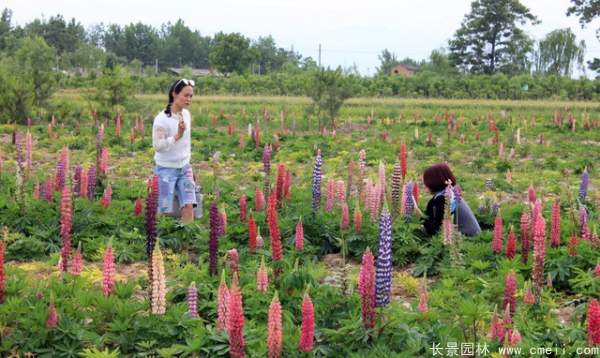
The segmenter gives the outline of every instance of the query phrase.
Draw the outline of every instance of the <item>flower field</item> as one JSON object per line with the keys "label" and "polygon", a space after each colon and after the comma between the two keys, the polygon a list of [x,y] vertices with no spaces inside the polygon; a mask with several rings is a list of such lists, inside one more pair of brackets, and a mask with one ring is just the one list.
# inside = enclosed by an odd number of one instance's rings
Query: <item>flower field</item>
{"label": "flower field", "polygon": [[[152,119],[162,107],[163,97],[138,96],[130,113],[96,113],[76,94],[62,93],[52,100],[56,113],[41,113],[29,121],[0,127],[0,356],[45,357],[373,357],[502,356],[520,350],[522,356],[600,356],[600,165],[600,111],[596,105],[580,102],[539,102],[366,99],[349,100],[334,123],[317,121],[304,98],[252,97],[198,97],[192,105],[192,168],[203,191],[202,217],[186,227],[173,217],[157,216],[158,178],[153,176]],[[432,238],[422,236],[412,197],[423,211],[430,197],[420,178],[425,167],[444,160],[450,164],[461,187],[447,187],[471,206],[484,232],[475,237],[462,237],[449,219],[444,222],[442,232]]]}

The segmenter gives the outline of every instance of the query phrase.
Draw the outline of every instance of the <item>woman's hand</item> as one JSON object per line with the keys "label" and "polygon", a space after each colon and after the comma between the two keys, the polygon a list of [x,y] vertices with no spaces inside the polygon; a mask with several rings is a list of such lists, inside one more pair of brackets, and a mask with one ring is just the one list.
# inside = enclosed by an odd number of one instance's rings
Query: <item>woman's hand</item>
{"label": "woman's hand", "polygon": [[418,205],[414,196],[412,195],[411,194],[411,198],[413,202],[413,206],[415,211],[417,215],[421,217],[424,216],[423,212],[419,209]]}
{"label": "woman's hand", "polygon": [[180,139],[183,135],[186,129],[186,126],[184,120],[180,120],[178,126],[178,130],[176,135],[175,138],[176,141]]}

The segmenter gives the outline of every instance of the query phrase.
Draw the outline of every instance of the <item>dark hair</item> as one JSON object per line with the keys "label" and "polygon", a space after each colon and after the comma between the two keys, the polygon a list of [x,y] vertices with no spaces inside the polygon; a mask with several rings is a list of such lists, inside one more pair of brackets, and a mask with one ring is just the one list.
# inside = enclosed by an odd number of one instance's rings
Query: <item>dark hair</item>
{"label": "dark hair", "polygon": [[168,94],[168,103],[164,111],[165,115],[166,113],[168,117],[171,117],[171,107],[174,99],[173,97],[173,93],[178,94],[182,91],[183,88],[187,85],[185,81],[181,79],[180,79],[176,81],[170,86],[170,88]]}
{"label": "dark hair", "polygon": [[452,185],[456,185],[456,179],[449,166],[445,163],[438,163],[429,167],[424,171],[423,176],[423,181],[426,187],[433,193],[438,192],[445,189],[447,185],[446,183],[449,179]]}

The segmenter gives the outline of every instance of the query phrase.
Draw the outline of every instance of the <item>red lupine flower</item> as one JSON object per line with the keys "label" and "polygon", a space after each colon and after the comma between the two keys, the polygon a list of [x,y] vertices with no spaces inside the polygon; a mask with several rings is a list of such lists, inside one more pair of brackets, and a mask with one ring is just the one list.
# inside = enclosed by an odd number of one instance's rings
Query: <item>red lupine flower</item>
{"label": "red lupine flower", "polygon": [[242,298],[242,294],[235,278],[232,284],[227,307],[227,329],[229,338],[230,356],[236,358],[240,358],[244,357],[244,339],[243,334],[244,322]]}
{"label": "red lupine flower", "polygon": [[369,248],[367,248],[363,254],[361,267],[358,281],[359,293],[361,297],[361,309],[363,325],[368,329],[374,327],[376,318],[375,303],[375,273],[374,258]]}
{"label": "red lupine flower", "polygon": [[240,197],[239,201],[240,211],[240,220],[241,222],[245,222],[246,221],[247,205],[247,199],[245,194],[244,194]]}
{"label": "red lupine flower", "polygon": [[543,286],[544,272],[545,250],[546,229],[545,220],[541,216],[535,221],[534,240],[534,265],[532,274],[534,285],[535,294],[537,299],[539,300],[541,292]]}
{"label": "red lupine flower", "polygon": [[107,173],[108,165],[108,159],[109,155],[108,148],[104,148],[106,147],[102,148],[100,160],[99,165],[99,169],[101,173]]}
{"label": "red lupine flower", "polygon": [[335,200],[341,207],[341,204],[345,202],[346,198],[346,186],[344,181],[342,180],[338,180],[336,184],[335,193]]}
{"label": "red lupine flower", "polygon": [[560,237],[561,233],[560,224],[560,203],[558,198],[554,201],[552,209],[551,226],[551,243],[552,247],[560,247]]}
{"label": "red lupine flower", "polygon": [[269,231],[271,242],[272,260],[277,261],[281,260],[283,255],[283,251],[280,233],[278,224],[277,220],[276,201],[276,193],[272,193],[269,199],[268,215],[268,223]]}
{"label": "red lupine flower", "polygon": [[46,327],[49,328],[53,328],[57,326],[58,322],[58,316],[57,311],[55,305],[53,301],[51,301],[49,305],[48,313],[48,317],[46,323]]}
{"label": "red lupine flower", "polygon": [[494,341],[501,342],[502,342],[505,335],[505,330],[503,322],[498,316],[496,311],[495,309],[491,320],[489,338]]}
{"label": "red lupine flower", "polygon": [[141,198],[138,197],[135,202],[134,211],[134,215],[137,216],[141,215],[142,209],[142,202]]}
{"label": "red lupine flower", "polygon": [[64,185],[62,190],[61,203],[60,233],[62,241],[61,254],[61,263],[60,267],[62,272],[68,272],[69,261],[71,250],[71,238],[72,216],[72,212],[71,191],[69,185]]}
{"label": "red lupine flower", "polygon": [[308,352],[312,351],[314,342],[314,309],[312,301],[308,293],[305,293],[302,304],[302,315],[301,332],[300,339],[298,347],[300,351],[308,353]]}
{"label": "red lupine flower", "polygon": [[248,240],[249,249],[251,252],[255,252],[257,245],[257,230],[256,223],[253,216],[253,214],[251,211],[248,221],[249,242]]}
{"label": "red lupine flower", "polygon": [[265,203],[265,198],[263,192],[257,187],[255,190],[255,210],[257,211],[261,211],[264,209]]}
{"label": "red lupine flower", "polygon": [[103,261],[103,292],[105,296],[109,296],[112,292],[115,286],[115,266],[112,245],[110,241],[104,252]]}
{"label": "red lupine flower", "polygon": [[295,236],[295,247],[297,251],[302,251],[304,246],[304,232],[303,227],[302,220],[300,217],[300,219],[296,225]]}
{"label": "red lupine flower", "polygon": [[349,209],[347,203],[344,201],[342,204],[342,214],[341,218],[340,227],[341,230],[345,230],[348,229],[349,225]]}
{"label": "red lupine flower", "polygon": [[520,221],[521,239],[521,250],[522,261],[525,265],[528,260],[529,247],[530,227],[530,217],[525,210],[522,214]]}
{"label": "red lupine flower", "polygon": [[79,242],[78,245],[77,249],[73,258],[73,261],[71,269],[71,273],[74,275],[78,276],[80,275],[83,268],[83,262],[81,250],[81,242]]}
{"label": "red lupine flower", "polygon": [[600,263],[599,263],[595,266],[594,273],[596,277],[600,277]]}
{"label": "red lupine flower", "polygon": [[280,206],[282,202],[284,195],[285,168],[284,164],[279,163],[277,171],[276,188],[277,205]]}
{"label": "red lupine flower", "polygon": [[267,339],[268,353],[268,358],[277,358],[281,357],[282,343],[282,333],[281,310],[281,305],[279,301],[277,291],[270,305],[268,313],[268,335]]}
{"label": "red lupine flower", "polygon": [[506,257],[509,259],[513,259],[516,253],[516,236],[514,232],[514,229],[511,224],[511,226],[508,237],[506,248]]}
{"label": "red lupine flower", "polygon": [[515,272],[511,270],[507,274],[505,278],[504,301],[504,307],[510,307],[511,316],[515,312],[516,308],[516,293],[517,285],[516,276]]}
{"label": "red lupine flower", "polygon": [[528,198],[530,202],[530,203],[534,204],[536,201],[536,193],[535,189],[531,183],[528,189]]}
{"label": "red lupine flower", "polygon": [[492,242],[492,250],[495,254],[499,254],[502,250],[503,244],[503,221],[501,216],[499,212],[498,213],[495,219],[494,232],[494,236]]}
{"label": "red lupine flower", "polygon": [[361,231],[362,221],[362,213],[358,204],[359,203],[356,203],[354,211],[353,219],[354,221],[354,229],[356,233],[359,233]]}
{"label": "red lupine flower", "polygon": [[335,182],[333,178],[329,178],[327,185],[327,191],[326,210],[327,212],[331,212],[333,208],[335,195]]}
{"label": "red lupine flower", "polygon": [[597,299],[592,299],[588,307],[587,318],[587,325],[588,339],[590,344],[595,345],[600,345],[600,304]]}

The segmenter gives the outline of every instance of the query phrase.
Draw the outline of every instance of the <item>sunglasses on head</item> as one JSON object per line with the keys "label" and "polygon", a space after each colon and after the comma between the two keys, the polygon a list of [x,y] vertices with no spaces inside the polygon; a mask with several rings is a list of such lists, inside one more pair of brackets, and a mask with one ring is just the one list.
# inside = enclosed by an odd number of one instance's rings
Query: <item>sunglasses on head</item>
{"label": "sunglasses on head", "polygon": [[178,82],[182,82],[186,85],[190,85],[189,86],[195,87],[195,82],[194,80],[183,79],[179,80],[176,84],[175,87],[180,83]]}

